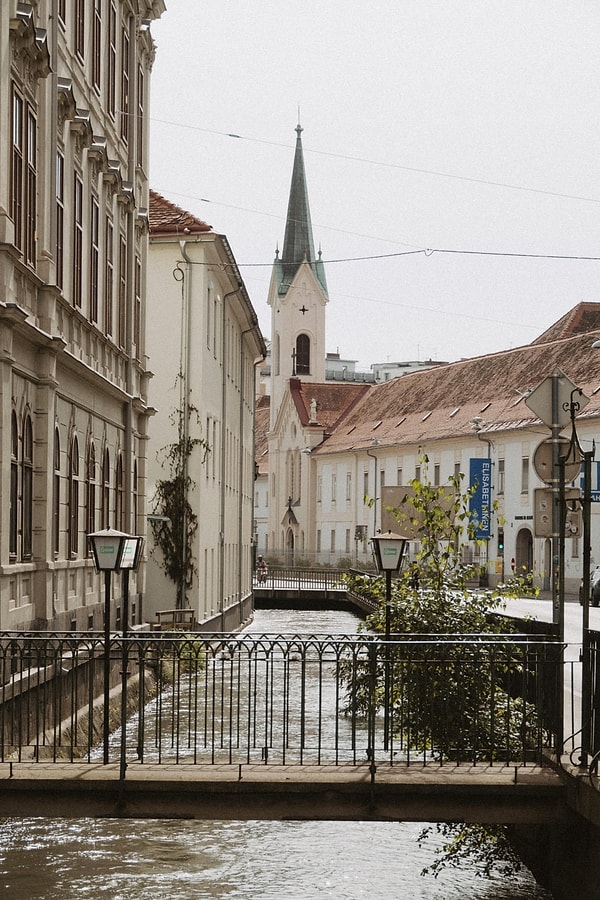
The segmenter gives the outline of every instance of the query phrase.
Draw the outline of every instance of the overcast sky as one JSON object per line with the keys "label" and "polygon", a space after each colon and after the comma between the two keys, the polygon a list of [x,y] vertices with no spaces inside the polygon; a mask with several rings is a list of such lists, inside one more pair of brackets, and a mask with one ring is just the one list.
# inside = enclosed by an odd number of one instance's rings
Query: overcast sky
{"label": "overcast sky", "polygon": [[371,363],[415,359],[452,360],[527,344],[580,300],[600,300],[600,260],[600,241],[600,12],[596,0],[377,0],[253,0],[166,0],[167,12],[151,28],[157,47],[151,87],[151,187],[227,235],[266,338],[270,338],[270,311],[266,301],[275,248],[282,247],[297,123],[300,114],[315,245],[322,248],[329,288],[327,347],[367,369]]}

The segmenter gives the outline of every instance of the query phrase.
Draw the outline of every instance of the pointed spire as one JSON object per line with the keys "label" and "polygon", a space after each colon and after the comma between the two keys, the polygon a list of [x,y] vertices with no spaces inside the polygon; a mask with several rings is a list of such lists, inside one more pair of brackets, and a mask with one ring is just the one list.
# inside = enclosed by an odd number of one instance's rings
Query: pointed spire
{"label": "pointed spire", "polygon": [[279,284],[279,293],[285,294],[303,260],[308,260],[326,295],[327,289],[324,268],[321,260],[316,261],[303,155],[301,136],[303,129],[299,122],[295,129],[297,135],[291,185],[288,206],[283,248],[280,259],[281,267],[281,276]]}

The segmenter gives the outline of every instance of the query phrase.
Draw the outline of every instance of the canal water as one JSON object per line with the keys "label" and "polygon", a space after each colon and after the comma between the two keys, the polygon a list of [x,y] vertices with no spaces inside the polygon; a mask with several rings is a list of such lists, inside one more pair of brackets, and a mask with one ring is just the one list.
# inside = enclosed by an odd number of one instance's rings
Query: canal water
{"label": "canal water", "polygon": [[[301,823],[180,821],[176,820],[2,819],[0,809],[0,896],[18,900],[73,900],[77,898],[116,900],[193,900],[197,898],[221,898],[315,900],[330,898],[341,900],[405,898],[415,900],[551,900],[551,896],[537,885],[526,868],[516,877],[483,879],[467,866],[444,872],[436,879],[419,873],[434,860],[439,841],[435,836],[419,847],[417,838],[424,825],[414,823],[319,822]],[[258,611],[249,631],[264,633],[346,633],[356,631],[358,620],[350,613],[278,611]]]}

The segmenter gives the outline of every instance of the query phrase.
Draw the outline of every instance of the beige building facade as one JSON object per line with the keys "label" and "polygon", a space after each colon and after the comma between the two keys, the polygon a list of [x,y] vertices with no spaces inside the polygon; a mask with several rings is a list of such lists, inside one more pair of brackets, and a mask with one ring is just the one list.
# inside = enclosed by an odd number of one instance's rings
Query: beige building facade
{"label": "beige building facade", "polygon": [[[151,527],[148,532],[148,573],[145,609],[148,616],[175,609],[189,609],[201,629],[220,631],[234,630],[250,616],[252,610],[254,466],[254,393],[257,366],[263,361],[266,350],[257,319],[226,237],[153,191],[150,196],[150,247],[148,269],[147,343],[153,370],[150,395],[157,414],[152,418],[148,454],[148,495]],[[178,486],[189,509],[188,521],[157,522],[152,515],[166,513],[158,501],[157,484],[174,485],[177,473],[183,477]],[[166,574],[165,553],[161,550],[160,529],[166,526],[186,558],[187,584]],[[190,448],[180,468],[174,467],[170,451],[177,442]]]}

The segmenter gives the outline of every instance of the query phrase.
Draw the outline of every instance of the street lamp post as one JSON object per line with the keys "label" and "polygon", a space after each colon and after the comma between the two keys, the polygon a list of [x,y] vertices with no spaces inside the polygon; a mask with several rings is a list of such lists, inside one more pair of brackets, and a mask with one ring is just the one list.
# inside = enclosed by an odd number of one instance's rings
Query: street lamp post
{"label": "street lamp post", "polygon": [[386,581],[385,610],[385,638],[386,642],[385,661],[384,704],[384,748],[387,752],[389,740],[389,696],[390,684],[389,647],[391,624],[391,581],[393,572],[399,571],[409,538],[389,532],[379,533],[371,538],[378,571],[385,573]]}
{"label": "street lamp post", "polygon": [[141,537],[132,536],[114,529],[108,528],[88,535],[96,571],[104,573],[104,671],[103,698],[104,702],[103,715],[103,762],[106,766],[109,761],[109,752],[108,743],[110,727],[109,709],[110,687],[110,609],[111,573],[123,569],[125,573],[124,582],[124,607],[123,611],[124,635],[126,635],[128,616],[128,596],[128,576],[130,568],[137,568],[143,541]]}

